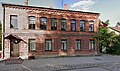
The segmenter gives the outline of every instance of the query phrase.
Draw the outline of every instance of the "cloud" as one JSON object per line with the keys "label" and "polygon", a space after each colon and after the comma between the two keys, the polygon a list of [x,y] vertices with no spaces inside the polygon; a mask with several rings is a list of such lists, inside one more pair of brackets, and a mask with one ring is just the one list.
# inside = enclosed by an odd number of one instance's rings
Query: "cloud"
{"label": "cloud", "polygon": [[88,11],[90,10],[90,6],[91,6],[96,3],[92,0],[81,0],[75,3],[73,3],[71,7],[77,10]]}

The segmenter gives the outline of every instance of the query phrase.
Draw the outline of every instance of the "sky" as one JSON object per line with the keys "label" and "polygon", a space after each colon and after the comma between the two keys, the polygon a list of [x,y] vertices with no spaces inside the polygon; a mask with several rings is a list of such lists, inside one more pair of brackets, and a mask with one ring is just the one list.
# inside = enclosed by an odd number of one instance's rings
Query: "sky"
{"label": "sky", "polygon": [[[80,11],[95,12],[100,13],[100,15],[99,19],[103,21],[105,21],[109,19],[110,21],[110,26],[115,26],[118,21],[120,21],[120,7],[119,9],[120,5],[120,0],[62,0],[64,1],[60,0],[29,0],[29,5],[32,6],[46,7],[50,7],[59,9],[63,9],[63,4],[67,4],[68,5],[68,9],[71,10]],[[24,0],[0,0],[0,4],[1,2],[6,3],[17,4],[22,5],[24,4]],[[1,19],[1,15],[2,15],[0,11],[0,21]],[[1,12],[1,7],[0,10]]]}

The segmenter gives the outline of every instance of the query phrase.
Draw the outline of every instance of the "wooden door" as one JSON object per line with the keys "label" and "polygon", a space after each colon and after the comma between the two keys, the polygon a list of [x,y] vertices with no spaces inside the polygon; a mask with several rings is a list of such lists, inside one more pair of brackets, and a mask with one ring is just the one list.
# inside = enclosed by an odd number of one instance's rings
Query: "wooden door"
{"label": "wooden door", "polygon": [[14,57],[19,57],[19,43],[14,43],[13,39],[10,43],[10,53],[11,55],[9,56]]}

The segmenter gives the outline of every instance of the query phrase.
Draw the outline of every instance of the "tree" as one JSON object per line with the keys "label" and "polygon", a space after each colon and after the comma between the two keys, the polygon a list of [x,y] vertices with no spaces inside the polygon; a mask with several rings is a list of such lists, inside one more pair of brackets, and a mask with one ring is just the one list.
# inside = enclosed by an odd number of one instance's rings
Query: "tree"
{"label": "tree", "polygon": [[109,20],[108,20],[104,22],[100,20],[99,23],[98,33],[93,37],[96,38],[98,41],[99,46],[98,49],[99,47],[99,52],[102,52],[102,50],[109,47],[110,46],[111,34],[109,33],[109,29],[108,24],[109,26]]}
{"label": "tree", "polygon": [[112,37],[111,45],[110,48],[107,49],[107,53],[111,54],[120,55],[120,35],[115,35],[117,36]]}
{"label": "tree", "polygon": [[120,27],[120,22],[117,22],[116,27]]}

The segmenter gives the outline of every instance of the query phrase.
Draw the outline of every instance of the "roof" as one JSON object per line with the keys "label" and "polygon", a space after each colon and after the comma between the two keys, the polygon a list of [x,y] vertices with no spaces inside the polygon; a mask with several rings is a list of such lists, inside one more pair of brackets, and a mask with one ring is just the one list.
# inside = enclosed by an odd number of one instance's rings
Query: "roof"
{"label": "roof", "polygon": [[2,6],[8,5],[9,6],[16,6],[23,7],[36,8],[46,9],[55,10],[66,11],[73,12],[86,13],[95,14],[100,15],[100,13],[90,12],[79,11],[69,10],[57,9],[50,8],[42,7],[34,6],[30,6],[20,5],[12,4],[2,3]]}
{"label": "roof", "polygon": [[24,40],[20,38],[16,35],[11,34],[3,38],[6,39],[10,39],[8,40],[15,39],[19,42],[18,43],[21,41],[25,42],[26,43],[28,43],[24,41]]}
{"label": "roof", "polygon": [[120,33],[120,27],[108,27],[111,29]]}

